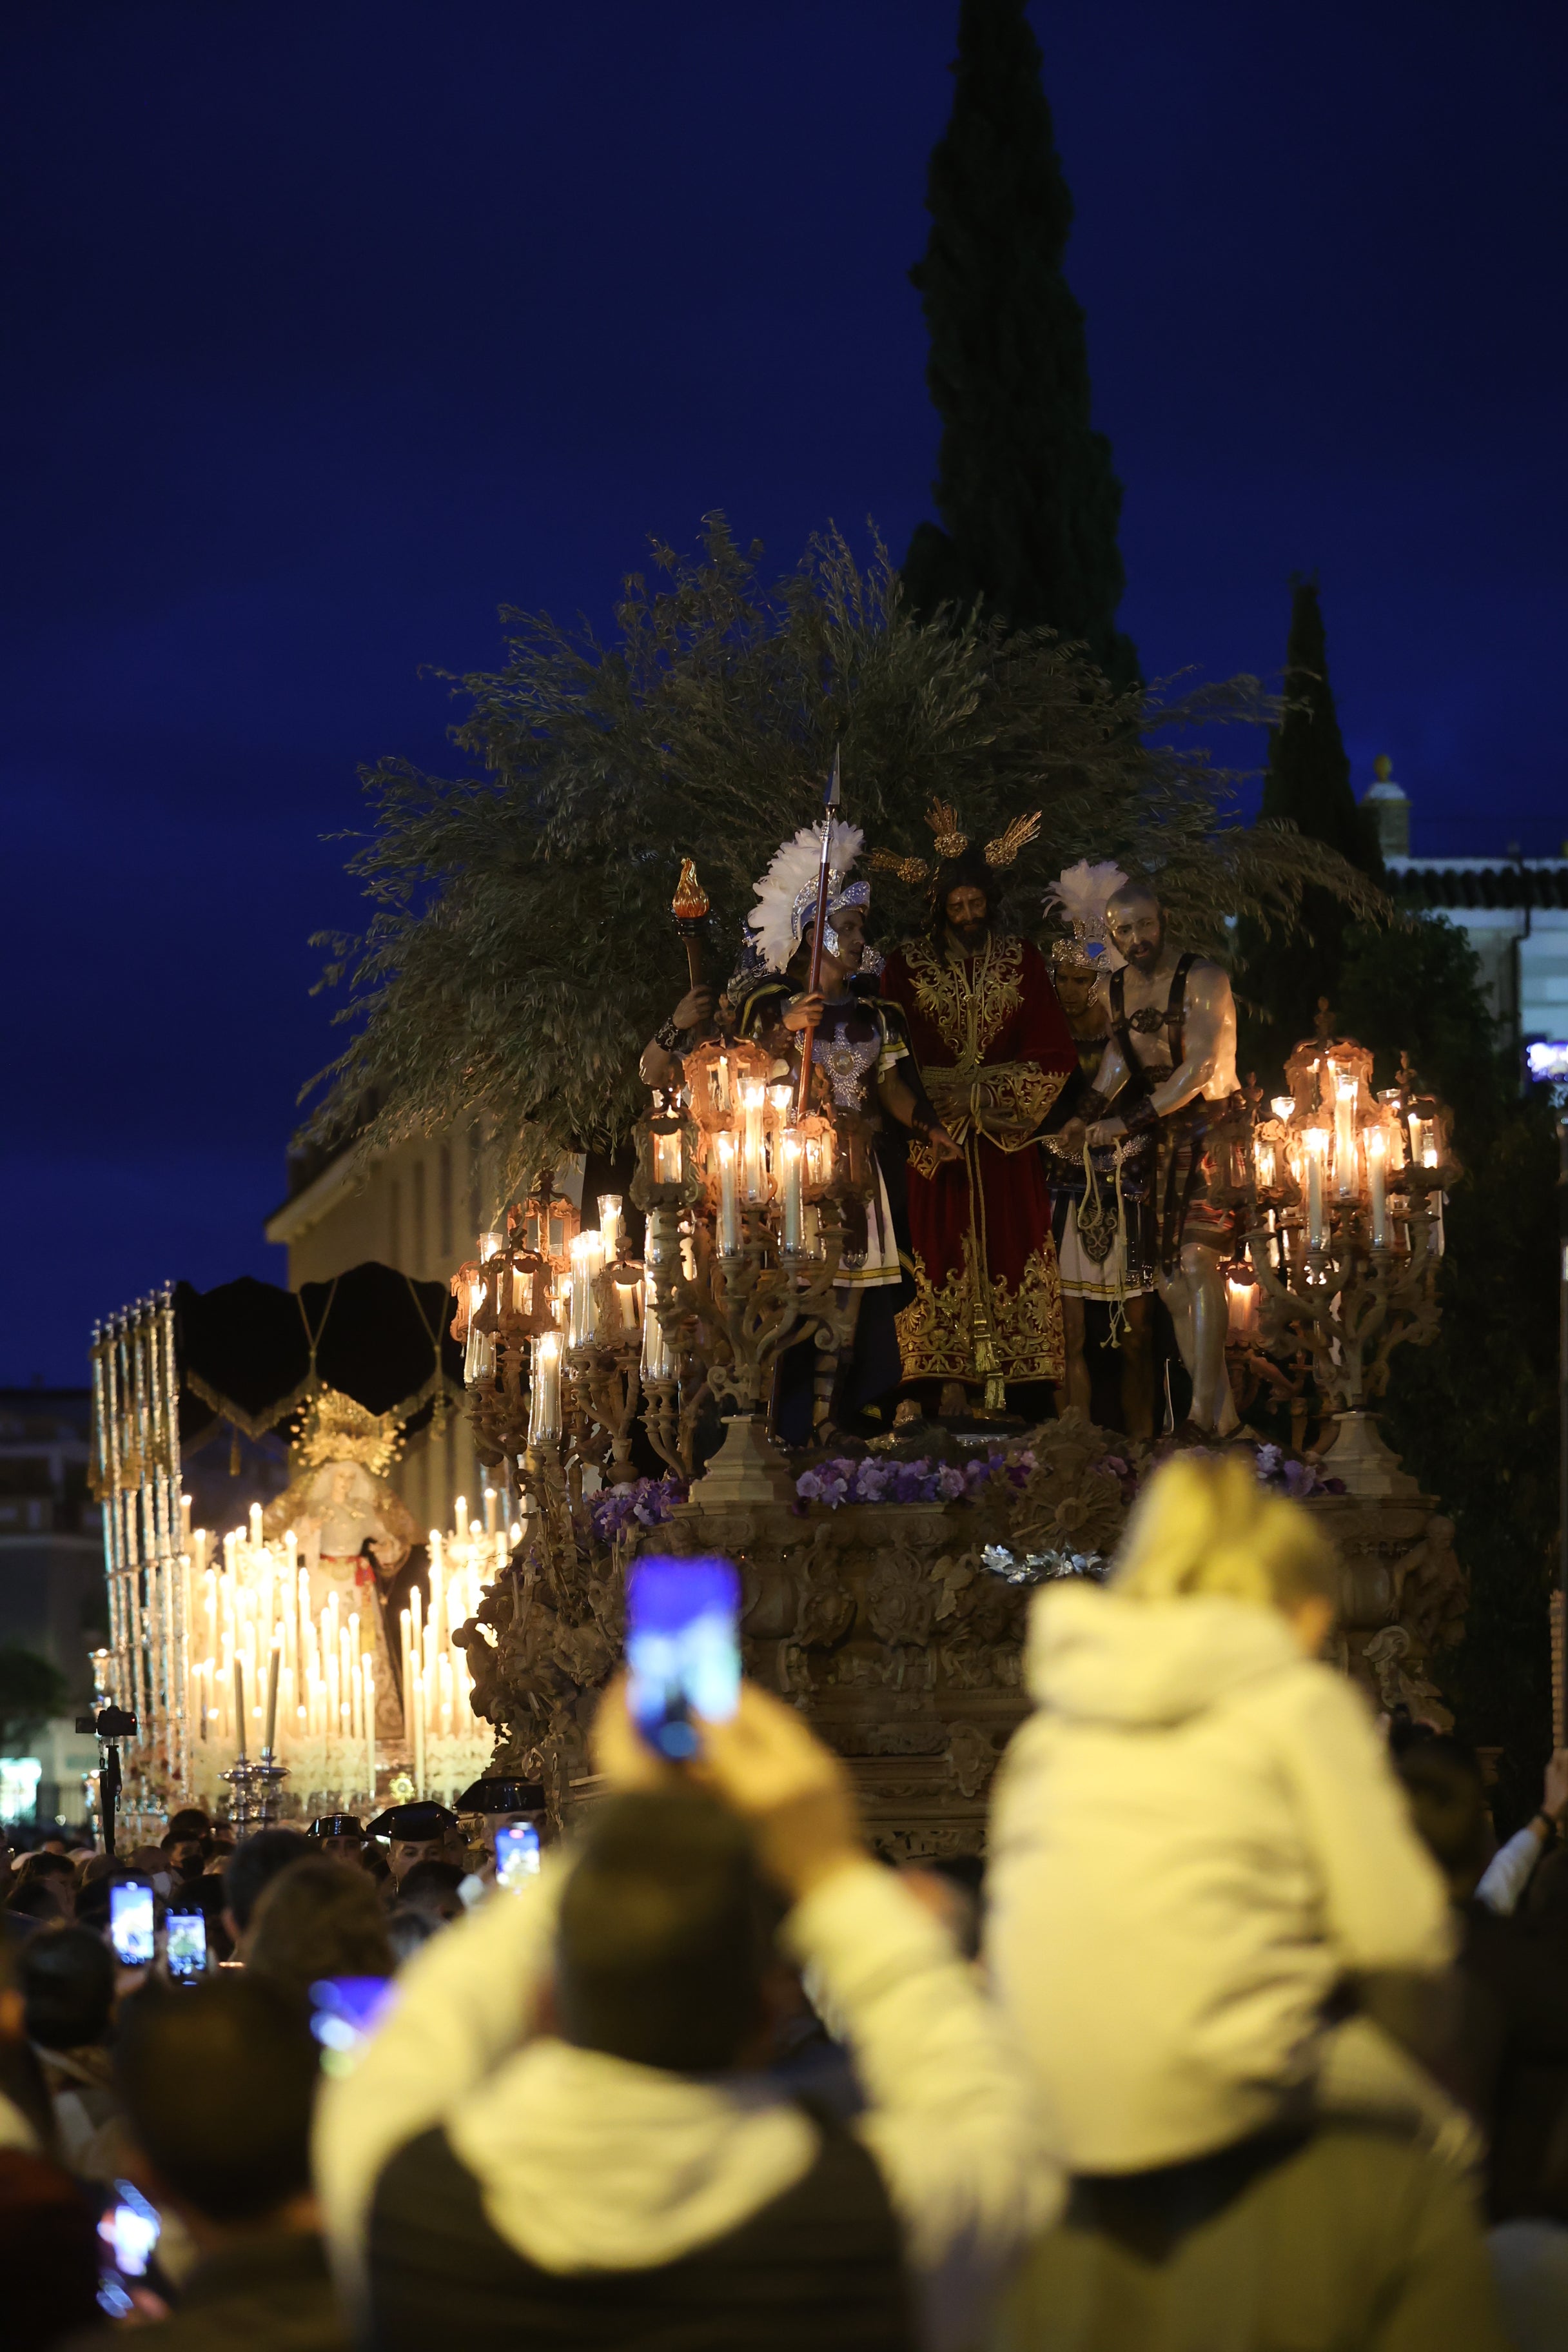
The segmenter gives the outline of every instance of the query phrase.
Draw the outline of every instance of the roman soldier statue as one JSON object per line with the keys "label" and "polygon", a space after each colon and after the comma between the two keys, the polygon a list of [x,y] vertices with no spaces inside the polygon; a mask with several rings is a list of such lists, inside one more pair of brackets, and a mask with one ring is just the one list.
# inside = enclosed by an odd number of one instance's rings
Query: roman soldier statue
{"label": "roman soldier statue", "polygon": [[[756,902],[743,932],[742,958],[721,1003],[736,1034],[773,1049],[775,1077],[797,1083],[802,1036],[814,1031],[812,1059],[838,1111],[864,1119],[871,1142],[873,1186],[869,1199],[847,1201],[837,1289],[842,1342],[837,1367],[816,1348],[802,1344],[786,1355],[774,1423],[786,1443],[799,1444],[868,1415],[875,1423],[878,1405],[901,1377],[894,1318],[905,1299],[902,1139],[907,1135],[937,1162],[958,1160],[958,1150],[929,1101],[899,1007],[879,992],[877,958],[866,970],[865,934],[871,888],[865,877],[850,877],[864,840],[859,829],[834,819],[819,990],[809,992],[811,945],[821,876],[822,826],[804,827],[782,845],[753,888]],[[704,989],[681,999],[668,1028],[645,1048],[640,1069],[647,1084],[660,1085],[672,1074],[678,1030],[710,1016],[712,994]],[[814,1402],[796,1393],[804,1371],[815,1371],[821,1384]]]}
{"label": "roman soldier statue", "polygon": [[[1100,1343],[1115,1347],[1123,1426],[1133,1438],[1152,1439],[1155,1417],[1152,1310],[1154,1270],[1146,1212],[1152,1191],[1153,1143],[1149,1136],[1126,1136],[1109,1146],[1089,1150],[1080,1118],[1043,1135],[1063,1303],[1066,1370],[1058,1397],[1093,1418],[1089,1340],[1091,1306],[1110,1328]],[[1064,1090],[1062,1108],[1074,1113],[1098,1074],[1110,1035],[1104,981],[1118,958],[1106,940],[1106,909],[1110,894],[1128,879],[1115,864],[1081,861],[1063,872],[1046,898],[1043,910],[1068,926],[1049,950],[1053,979],[1077,1051],[1081,1085]]]}
{"label": "roman soldier statue", "polygon": [[1234,1250],[1234,1213],[1214,1199],[1216,1170],[1209,1153],[1210,1132],[1220,1118],[1242,1108],[1236,1066],[1237,1021],[1230,982],[1222,967],[1171,941],[1158,897],[1144,884],[1127,882],[1112,895],[1106,913],[1110,942],[1125,961],[1102,982],[1110,1036],[1086,1112],[1091,1149],[1145,1132],[1156,1142],[1151,1238],[1158,1290],[1173,1315],[1178,1348],[1192,1381],[1191,1423],[1197,1433],[1225,1435],[1238,1423],[1226,1367],[1227,1306],[1224,1265]]}

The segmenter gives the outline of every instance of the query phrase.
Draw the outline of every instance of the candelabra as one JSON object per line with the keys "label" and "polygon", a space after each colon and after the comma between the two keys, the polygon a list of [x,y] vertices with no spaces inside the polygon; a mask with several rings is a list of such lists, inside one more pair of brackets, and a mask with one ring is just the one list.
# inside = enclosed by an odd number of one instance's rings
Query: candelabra
{"label": "candelabra", "polygon": [[639,1164],[632,1195],[647,1216],[647,1278],[648,1316],[660,1327],[649,1382],[658,1393],[665,1446],[680,1442],[672,1422],[674,1389],[700,1379],[726,1413],[727,1436],[697,1490],[701,1501],[784,1499],[794,1494],[790,1473],[766,1432],[766,1399],[776,1362],[788,1347],[814,1336],[818,1348],[837,1349],[843,1333],[834,1288],[842,1249],[840,1200],[869,1185],[869,1166],[863,1149],[842,1149],[833,1122],[817,1112],[797,1113],[793,1085],[773,1082],[773,1056],[759,1045],[720,1037],[693,1047],[685,1056],[683,1095],[658,1107],[638,1129]]}
{"label": "candelabra", "polygon": [[1316,1037],[1297,1046],[1286,1068],[1287,1095],[1275,1098],[1249,1135],[1217,1132],[1219,1193],[1246,1213],[1247,1266],[1231,1268],[1231,1339],[1270,1354],[1299,1348],[1337,1427],[1330,1465],[1356,1494],[1399,1493],[1414,1489],[1379,1435],[1370,1404],[1386,1391],[1391,1353],[1398,1344],[1429,1345],[1440,1320],[1436,1278],[1444,1246],[1443,1195],[1463,1171],[1451,1151],[1448,1108],[1425,1091],[1402,1055],[1397,1085],[1380,1093],[1373,1090],[1373,1055],[1351,1037],[1330,1038],[1326,1007]]}

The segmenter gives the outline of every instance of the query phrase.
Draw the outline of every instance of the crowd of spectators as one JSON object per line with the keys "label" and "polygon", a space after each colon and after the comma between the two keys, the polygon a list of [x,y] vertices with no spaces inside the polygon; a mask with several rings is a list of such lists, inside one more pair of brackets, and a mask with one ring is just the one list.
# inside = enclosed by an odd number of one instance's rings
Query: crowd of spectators
{"label": "crowd of spectators", "polygon": [[[441,1807],[400,1807],[372,1833],[343,1817],[239,1839],[197,1811],[175,1815],[160,1844],[112,1858],[52,1837],[9,1859],[0,1949],[0,2339],[16,2352],[102,2346],[131,2324],[173,2352],[445,2347],[796,2348],[834,2352],[1542,2352],[1568,2343],[1568,1759],[1552,1758],[1535,1821],[1498,1849],[1478,1759],[1451,1734],[1405,1719],[1377,1724],[1352,1682],[1320,1661],[1334,1622],[1337,1565],[1315,1519],[1234,1464],[1178,1456],[1149,1484],[1105,1589],[1063,1580],[1036,1595],[1024,1667],[1032,1707],[996,1778],[985,1855],[888,1864],[866,1842],[849,1771],[791,1708],[751,1685],[688,1768],[665,1764],[637,1735],[614,1683],[594,1727],[602,1797],[520,1888],[496,1885],[491,1812],[470,1839]],[[209,1966],[191,1982],[117,1960],[109,1933],[112,1887],[129,1877],[205,1924]]]}

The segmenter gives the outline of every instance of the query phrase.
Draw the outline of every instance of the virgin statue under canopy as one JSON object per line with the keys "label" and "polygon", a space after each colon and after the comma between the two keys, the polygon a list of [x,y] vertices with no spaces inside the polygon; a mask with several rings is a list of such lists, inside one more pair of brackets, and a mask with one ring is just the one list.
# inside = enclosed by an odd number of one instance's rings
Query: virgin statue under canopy
{"label": "virgin statue under canopy", "polygon": [[310,1612],[317,1615],[335,1592],[342,1619],[358,1611],[363,1639],[374,1645],[376,1698],[376,1745],[383,1755],[401,1754],[404,1744],[403,1717],[385,1623],[385,1592],[416,1540],[416,1528],[404,1501],[384,1476],[401,1445],[401,1427],[393,1415],[375,1415],[340,1391],[326,1388],[311,1401],[295,1451],[300,1467],[264,1515],[264,1533],[270,1542],[293,1529],[300,1565],[309,1574]]}

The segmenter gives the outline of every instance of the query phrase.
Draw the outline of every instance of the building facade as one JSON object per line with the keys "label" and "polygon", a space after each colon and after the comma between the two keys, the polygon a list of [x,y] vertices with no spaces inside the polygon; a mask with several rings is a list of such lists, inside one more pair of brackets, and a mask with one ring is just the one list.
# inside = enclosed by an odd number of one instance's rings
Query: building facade
{"label": "building facade", "polygon": [[1500,1026],[1523,1057],[1530,1045],[1568,1041],[1568,857],[1540,859],[1511,855],[1490,858],[1424,857],[1411,853],[1411,803],[1393,778],[1390,761],[1382,757],[1363,803],[1373,814],[1387,866],[1391,894],[1407,912],[1440,916],[1461,928],[1477,951],[1487,994]]}
{"label": "building facade", "polygon": [[0,1645],[44,1658],[65,1678],[67,1711],[28,1733],[26,1755],[4,1759],[13,1769],[0,1775],[0,1812],[12,1819],[36,1806],[38,1821],[80,1822],[87,1817],[81,1774],[97,1767],[97,1743],[75,1734],[76,1711],[89,1707],[93,1685],[89,1654],[107,1635],[101,1515],[88,1488],[92,1405],[89,1390],[37,1387],[0,1390]]}

